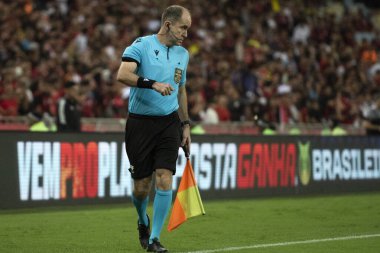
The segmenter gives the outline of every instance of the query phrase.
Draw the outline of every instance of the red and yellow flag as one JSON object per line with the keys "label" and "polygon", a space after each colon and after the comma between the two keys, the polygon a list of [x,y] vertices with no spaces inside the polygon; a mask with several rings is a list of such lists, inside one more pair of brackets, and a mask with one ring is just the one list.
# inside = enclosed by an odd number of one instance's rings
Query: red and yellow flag
{"label": "red and yellow flag", "polygon": [[193,170],[189,159],[187,159],[186,166],[179,186],[174,204],[172,210],[168,226],[168,231],[172,231],[187,220],[188,218],[200,215],[205,213],[203,205],[197,185],[194,176]]}

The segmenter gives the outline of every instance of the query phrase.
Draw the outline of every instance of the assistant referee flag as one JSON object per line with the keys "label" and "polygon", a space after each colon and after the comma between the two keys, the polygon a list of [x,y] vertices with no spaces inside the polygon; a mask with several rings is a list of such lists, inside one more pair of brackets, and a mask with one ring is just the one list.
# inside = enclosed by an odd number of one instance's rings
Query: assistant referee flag
{"label": "assistant referee flag", "polygon": [[179,186],[174,204],[172,210],[168,226],[168,231],[172,231],[187,220],[188,218],[200,215],[205,213],[203,205],[197,185],[194,176],[193,170],[189,159],[187,157],[187,163]]}

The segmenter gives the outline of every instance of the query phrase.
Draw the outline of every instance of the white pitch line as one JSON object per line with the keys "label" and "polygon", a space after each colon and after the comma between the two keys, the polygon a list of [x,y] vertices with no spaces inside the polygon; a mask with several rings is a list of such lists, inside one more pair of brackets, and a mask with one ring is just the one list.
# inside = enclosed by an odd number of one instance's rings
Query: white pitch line
{"label": "white pitch line", "polygon": [[303,244],[307,244],[324,242],[335,241],[340,241],[358,239],[363,239],[375,237],[380,237],[380,234],[370,234],[366,235],[357,235],[341,237],[330,238],[318,239],[314,239],[301,241],[279,242],[281,243],[260,244],[247,246],[235,247],[230,247],[217,249],[205,250],[186,252],[187,253],[207,253],[222,252],[233,251],[249,249],[262,248],[275,247],[292,245]]}

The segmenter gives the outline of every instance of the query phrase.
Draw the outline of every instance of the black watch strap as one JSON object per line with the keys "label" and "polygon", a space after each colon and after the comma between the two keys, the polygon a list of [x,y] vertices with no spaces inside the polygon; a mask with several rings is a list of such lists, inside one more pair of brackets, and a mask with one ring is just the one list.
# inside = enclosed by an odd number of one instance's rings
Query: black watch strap
{"label": "black watch strap", "polygon": [[138,88],[153,89],[153,84],[157,81],[150,79],[148,79],[143,77],[139,77],[137,81],[137,86]]}
{"label": "black watch strap", "polygon": [[181,126],[183,126],[187,125],[191,126],[191,124],[190,120],[185,120],[181,122]]}

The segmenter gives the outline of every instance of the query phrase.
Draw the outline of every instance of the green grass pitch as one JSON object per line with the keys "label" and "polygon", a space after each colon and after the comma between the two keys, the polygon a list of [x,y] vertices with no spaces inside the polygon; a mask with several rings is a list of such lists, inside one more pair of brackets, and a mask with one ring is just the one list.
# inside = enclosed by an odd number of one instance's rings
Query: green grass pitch
{"label": "green grass pitch", "polygon": [[[265,253],[274,252],[290,253],[305,252],[311,253],[322,252],[340,252],[344,253],[357,252],[375,253],[380,252],[380,236],[368,238],[317,242],[311,243],[242,249],[242,247],[247,246],[342,237],[357,235],[373,235],[380,234],[380,192],[370,193],[330,196],[289,197],[262,199],[215,201],[204,202],[206,216],[192,218],[171,233],[167,232],[166,225],[161,236],[161,242],[172,252],[188,252],[221,249],[208,252],[220,252],[224,249],[232,247],[238,248],[227,252],[261,252]],[[0,210],[0,252],[134,252],[145,252],[140,247],[138,241],[135,212],[130,203],[123,205],[110,205],[77,207],[43,208],[23,210]]]}

